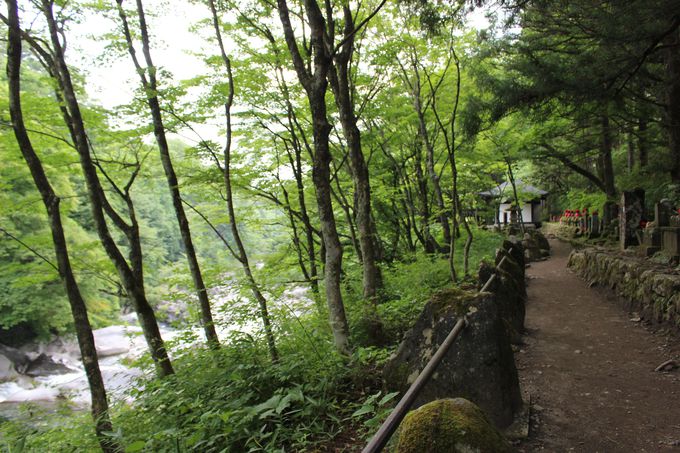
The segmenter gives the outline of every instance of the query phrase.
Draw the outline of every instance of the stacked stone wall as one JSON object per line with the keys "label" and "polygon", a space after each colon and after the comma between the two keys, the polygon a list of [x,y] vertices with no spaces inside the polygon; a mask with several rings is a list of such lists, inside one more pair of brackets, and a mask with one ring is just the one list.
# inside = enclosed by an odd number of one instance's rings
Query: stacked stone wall
{"label": "stacked stone wall", "polygon": [[630,256],[601,249],[590,248],[586,249],[575,250],[571,253],[568,266],[592,285],[600,285],[610,288],[621,300],[626,309],[639,313],[641,318],[653,324],[666,325],[680,332],[680,272],[669,267],[655,264],[636,256]]}

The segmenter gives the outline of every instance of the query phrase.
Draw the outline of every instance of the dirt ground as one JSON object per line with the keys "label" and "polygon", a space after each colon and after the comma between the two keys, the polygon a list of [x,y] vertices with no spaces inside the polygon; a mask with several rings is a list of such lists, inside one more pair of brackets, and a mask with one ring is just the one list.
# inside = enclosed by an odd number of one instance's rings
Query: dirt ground
{"label": "dirt ground", "polygon": [[558,241],[551,241],[552,257],[546,261],[533,263],[526,271],[529,279],[526,323],[528,335],[516,356],[522,387],[531,394],[532,408],[529,439],[517,446],[521,452],[655,452],[680,451],[680,371],[654,372],[655,368],[664,361],[674,359],[680,365],[680,337],[670,335],[662,330],[654,332],[619,305],[607,289],[592,288],[565,267],[571,246]]}

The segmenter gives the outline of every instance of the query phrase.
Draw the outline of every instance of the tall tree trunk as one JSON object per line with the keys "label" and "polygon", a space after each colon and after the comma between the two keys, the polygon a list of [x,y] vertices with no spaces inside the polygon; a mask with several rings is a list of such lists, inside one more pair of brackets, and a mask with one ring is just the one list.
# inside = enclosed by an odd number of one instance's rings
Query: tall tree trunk
{"label": "tall tree trunk", "polygon": [[680,29],[676,29],[668,38],[665,43],[667,47],[665,57],[666,109],[667,123],[669,135],[669,148],[671,159],[671,167],[670,169],[671,179],[674,184],[680,184]]}
{"label": "tall tree trunk", "polygon": [[608,113],[605,112],[601,118],[601,146],[600,153],[602,165],[602,178],[605,188],[605,192],[608,198],[613,201],[616,197],[616,191],[612,158],[613,141],[611,128]]}
{"label": "tall tree trunk", "polygon": [[432,236],[430,228],[430,211],[427,178],[423,172],[422,159],[422,148],[421,143],[416,143],[417,148],[415,152],[414,166],[415,170],[417,195],[419,200],[419,213],[421,218],[422,244],[426,253],[431,254],[437,252],[440,248],[435,238]]}
{"label": "tall tree trunk", "polygon": [[638,156],[640,168],[646,167],[648,162],[648,156],[647,133],[647,123],[646,119],[641,118],[638,123]]}
{"label": "tall tree trunk", "polygon": [[[329,69],[329,79],[339,114],[340,121],[348,148],[350,173],[354,184],[356,221],[359,234],[359,241],[361,250],[363,271],[363,295],[372,304],[376,303],[379,282],[381,281],[377,264],[371,225],[371,191],[368,167],[365,160],[361,144],[361,135],[358,127],[351,95],[349,64],[354,48],[354,41],[355,31],[354,19],[348,4],[343,4],[344,28],[344,45],[334,58],[335,64]],[[377,319],[377,312],[374,308],[374,313]]]}
{"label": "tall tree trunk", "polygon": [[350,353],[349,338],[349,330],[342,298],[340,281],[342,264],[342,249],[337,232],[331,197],[330,168],[331,156],[329,146],[329,135],[331,127],[328,121],[325,100],[327,89],[327,76],[332,61],[328,53],[328,44],[325,39],[325,22],[319,6],[315,0],[304,0],[304,6],[311,33],[310,42],[313,61],[313,72],[308,70],[297,45],[286,0],[277,0],[277,7],[287,46],[298,78],[306,92],[311,114],[314,146],[314,153],[312,165],[312,177],[316,190],[316,197],[325,254],[325,287],[331,327],[336,348],[342,354]]}
{"label": "tall tree trunk", "polygon": [[121,281],[133,304],[159,376],[163,377],[174,373],[173,369],[158,327],[154,313],[146,298],[144,287],[140,286],[133,273],[110,233],[104,214],[106,199],[91,157],[88,139],[68,67],[66,63],[52,9],[53,3],[49,0],[42,0],[42,7],[48,26],[53,50],[55,74],[65,102],[64,115],[77,151],[85,179],[93,217],[97,232],[104,248],[120,275]]}
{"label": "tall tree trunk", "polygon": [[635,165],[635,148],[633,138],[633,134],[629,132],[627,135],[627,171],[629,174],[633,172]]}
{"label": "tall tree trunk", "polygon": [[201,317],[201,321],[206,339],[210,347],[219,348],[219,341],[212,316],[209,299],[196,254],[191,234],[190,227],[182,202],[178,180],[172,162],[165,132],[159,100],[157,94],[157,88],[156,69],[151,58],[148,30],[142,0],[136,0],[142,43],[143,54],[147,65],[148,79],[136,56],[132,39],[126,15],[122,6],[122,0],[117,0],[119,15],[123,23],[124,32],[128,49],[146,94],[146,98],[151,114],[155,137],[159,151],[162,165],[170,192],[173,205],[193,282],[199,302]]}
{"label": "tall tree trunk", "polygon": [[[426,166],[428,175],[432,184],[435,197],[435,202],[439,211],[439,221],[442,227],[444,243],[451,244],[451,231],[449,221],[441,187],[439,175],[435,169],[434,162],[434,146],[428,132],[422,103],[420,74],[416,63],[414,62],[413,66],[415,77],[412,87],[414,108],[418,117],[419,125],[419,133],[426,149]],[[436,92],[431,95],[435,96]]]}
{"label": "tall tree trunk", "polygon": [[612,140],[609,116],[605,105],[605,110],[601,118],[601,131],[600,152],[598,161],[599,167],[599,171],[607,199],[604,206],[602,220],[605,227],[611,224],[616,216],[616,193],[612,156],[613,140]]}
{"label": "tall tree trunk", "polygon": [[82,360],[89,386],[91,399],[91,411],[99,444],[105,453],[121,452],[123,448],[108,434],[114,430],[108,413],[108,404],[106,392],[98,362],[98,357],[86,306],[72,270],[59,207],[60,201],[47,178],[39,158],[35,152],[25,127],[20,97],[21,33],[16,0],[7,0],[9,24],[8,28],[7,71],[9,90],[9,107],[13,130],[20,149],[30,171],[35,185],[40,194],[48,216],[59,275],[68,298]]}
{"label": "tall tree trunk", "polygon": [[227,208],[232,236],[237,248],[235,257],[241,264],[251,290],[258,303],[267,341],[270,356],[273,362],[277,362],[279,357],[271,324],[267,301],[255,279],[250,266],[248,257],[237,224],[233,200],[233,195],[231,177],[231,164],[232,126],[231,110],[234,96],[234,83],[230,60],[225,50],[214,0],[209,0],[209,4],[216,36],[220,50],[221,57],[226,71],[228,84],[228,93],[225,103],[226,135],[226,142],[224,148],[224,156],[223,179],[225,187]]}

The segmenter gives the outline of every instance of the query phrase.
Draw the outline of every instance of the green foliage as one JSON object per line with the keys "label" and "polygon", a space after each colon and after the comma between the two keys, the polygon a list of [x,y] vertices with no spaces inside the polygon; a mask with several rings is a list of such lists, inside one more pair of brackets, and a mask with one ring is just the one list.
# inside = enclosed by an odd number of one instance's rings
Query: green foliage
{"label": "green foliage", "polygon": [[[174,360],[177,375],[161,380],[143,378],[131,392],[135,402],[129,405],[122,403],[112,410],[117,433],[111,433],[126,445],[126,451],[193,451],[202,452],[225,451],[261,451],[272,452],[305,450],[328,441],[343,427],[344,418],[350,418],[356,406],[347,400],[346,390],[352,372],[325,341],[314,346],[324,351],[322,356],[306,354],[296,346],[296,338],[282,345],[282,360],[276,364],[269,363],[264,348],[247,337],[235,336],[231,345],[219,351],[196,349],[185,350],[180,358]],[[8,423],[0,427],[8,446],[23,443],[27,451],[34,451],[41,446],[49,446],[50,451],[59,452],[87,450],[87,445],[92,445],[91,424],[81,419],[74,419],[56,428],[52,426],[39,426],[29,429],[26,424]]]}
{"label": "green foliage", "polygon": [[581,189],[572,189],[563,197],[562,201],[563,209],[577,209],[581,210],[587,208],[591,213],[594,211],[602,212],[602,208],[606,200],[606,196],[602,193],[595,193]]}
{"label": "green foliage", "polygon": [[[450,271],[447,257],[443,255],[430,255],[420,252],[405,256],[402,260],[383,265],[382,272],[384,284],[381,302],[377,305],[379,317],[382,322],[385,336],[391,344],[398,342],[402,335],[412,324],[432,294],[444,287],[450,285]],[[345,299],[354,341],[360,345],[367,345],[371,327],[366,318],[365,302],[361,296],[361,267],[347,267],[355,272],[348,272],[345,278]],[[474,275],[481,260],[492,258],[502,238],[499,233],[478,228],[473,228],[474,239],[471,251],[470,262],[471,273]],[[466,239],[464,231],[456,243],[456,247],[461,252],[456,255],[455,264],[461,270],[463,263],[462,249]]]}

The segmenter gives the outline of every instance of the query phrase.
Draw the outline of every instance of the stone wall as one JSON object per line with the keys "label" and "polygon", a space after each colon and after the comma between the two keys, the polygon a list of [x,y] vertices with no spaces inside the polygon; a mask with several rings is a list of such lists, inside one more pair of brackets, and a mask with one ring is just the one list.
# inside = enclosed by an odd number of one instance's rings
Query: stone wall
{"label": "stone wall", "polygon": [[573,251],[570,256],[568,266],[589,283],[609,287],[621,299],[628,310],[638,312],[641,318],[654,324],[661,324],[680,330],[680,272],[669,267],[656,264],[636,256],[623,254],[596,248],[589,248]]}

